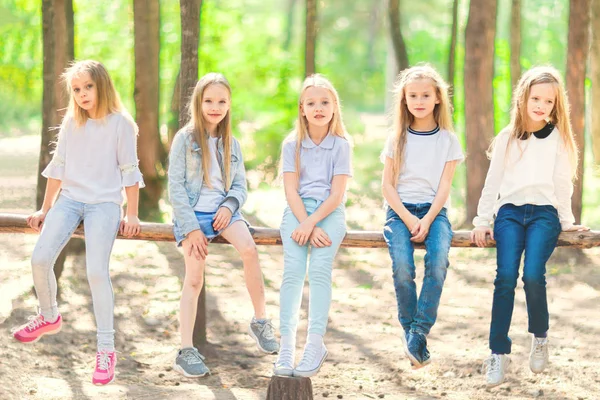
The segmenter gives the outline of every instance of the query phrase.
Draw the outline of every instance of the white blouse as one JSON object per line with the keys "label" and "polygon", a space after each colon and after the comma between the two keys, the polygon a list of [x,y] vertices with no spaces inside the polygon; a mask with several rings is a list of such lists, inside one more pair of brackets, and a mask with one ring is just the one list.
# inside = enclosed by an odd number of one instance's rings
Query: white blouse
{"label": "white blouse", "polygon": [[473,221],[474,226],[489,226],[494,216],[502,205],[507,204],[522,205],[526,204],[543,205],[552,205],[557,209],[562,231],[570,228],[574,223],[574,217],[571,208],[571,198],[573,191],[573,185],[571,179],[571,166],[567,150],[558,129],[554,129],[547,138],[538,138],[532,135],[526,140],[512,140],[509,148],[507,148],[510,135],[508,129],[499,133],[493,152],[490,165],[478,207],[478,214]]}
{"label": "white blouse", "polygon": [[112,113],[102,119],[89,119],[82,127],[77,127],[73,119],[66,120],[58,135],[58,142],[51,161],[42,173],[44,177],[62,180],[61,194],[73,200],[89,204],[106,202],[123,203],[122,188],[140,184],[140,188],[144,186],[142,175],[138,167],[137,148],[137,132],[134,121],[130,117],[120,113]]}

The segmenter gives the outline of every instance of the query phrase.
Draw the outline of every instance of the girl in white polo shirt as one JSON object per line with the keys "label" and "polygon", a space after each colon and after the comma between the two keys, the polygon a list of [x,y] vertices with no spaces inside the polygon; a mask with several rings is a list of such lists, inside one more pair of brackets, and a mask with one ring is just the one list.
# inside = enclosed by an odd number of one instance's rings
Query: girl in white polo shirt
{"label": "girl in white polo shirt", "polygon": [[[328,353],[323,341],[327,323],[331,298],[331,286],[332,264],[346,231],[344,204],[347,179],[351,176],[351,149],[342,119],[339,97],[332,84],[318,73],[305,79],[300,96],[296,128],[284,142],[282,152],[282,170],[286,197],[288,205],[284,213],[280,229],[284,253],[284,267],[283,280],[280,290],[280,353],[273,371],[278,375],[311,377],[318,372]],[[310,293],[309,301],[308,334],[301,361],[294,368],[297,324],[307,266],[309,244],[311,248],[308,269]]]}
{"label": "girl in white polo shirt", "polygon": [[[138,128],[123,106],[105,67],[100,62],[88,60],[75,63],[63,73],[70,97],[68,108],[60,128],[56,150],[51,161],[42,173],[48,179],[42,208],[28,218],[29,225],[41,233],[31,258],[34,283],[41,313],[30,318],[29,322],[13,332],[14,338],[25,343],[34,343],[44,335],[59,333],[63,322],[56,303],[57,284],[53,268],[56,259],[76,228],[83,222],[85,227],[86,259],[87,277],[90,285],[97,328],[97,343],[96,366],[92,380],[94,384],[103,385],[111,382],[114,378],[116,359],[114,343],[114,298],[109,272],[109,261],[114,241],[118,231],[127,236],[138,235],[140,228],[138,217],[138,194],[143,182],[138,166],[136,147]],[[121,220],[122,190],[124,186],[127,199],[127,214]]]}
{"label": "girl in white polo shirt", "polygon": [[[410,67],[399,74],[395,92],[394,129],[387,142],[382,155],[384,164],[382,189],[387,205],[387,211],[384,235],[392,261],[392,271],[397,300],[398,318],[404,331],[401,337],[405,353],[415,369],[426,365],[431,361],[426,338],[437,318],[437,312],[449,262],[448,257],[453,233],[447,215],[451,185],[456,167],[464,158],[458,139],[453,132],[451,110],[448,95],[448,86],[434,69],[427,65]],[[424,243],[427,252],[425,256],[425,271],[421,291],[418,299],[415,283],[414,243]]]}
{"label": "girl in white polo shirt", "polygon": [[576,172],[578,155],[569,120],[569,105],[562,80],[557,70],[551,67],[536,67],[523,74],[513,94],[511,123],[498,134],[491,146],[491,162],[478,207],[478,215],[473,221],[472,241],[480,247],[486,245],[487,235],[496,240],[497,264],[489,343],[492,354],[487,361],[487,385],[494,386],[501,384],[510,363],[511,341],[508,335],[514,304],[514,290],[516,286],[522,254],[525,253],[523,278],[532,343],[529,361],[531,371],[538,374],[546,368],[548,361],[548,341],[549,317],[546,293],[545,266],[556,245],[560,231],[588,230],[585,226],[575,225],[571,209],[572,181]]}

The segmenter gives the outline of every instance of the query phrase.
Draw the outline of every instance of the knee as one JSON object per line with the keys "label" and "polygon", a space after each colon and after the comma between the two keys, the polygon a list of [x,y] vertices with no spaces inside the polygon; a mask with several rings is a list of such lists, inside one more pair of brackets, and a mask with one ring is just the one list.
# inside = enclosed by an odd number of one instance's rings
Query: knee
{"label": "knee", "polygon": [[413,265],[413,260],[404,253],[400,252],[392,252],[392,269],[394,278],[397,279],[407,280],[415,278],[415,269]]}
{"label": "knee", "polygon": [[513,290],[515,289],[517,282],[518,275],[507,273],[498,273],[495,279],[494,283],[495,287],[504,289]]}
{"label": "knee", "polygon": [[203,275],[201,274],[195,274],[191,275],[186,275],[184,281],[184,286],[185,286],[194,292],[200,292],[203,286]]}
{"label": "knee", "polygon": [[544,274],[524,274],[522,279],[525,286],[526,287],[530,287],[545,286],[546,283]]}
{"label": "knee", "polygon": [[51,256],[40,251],[34,251],[31,258],[31,263],[32,269],[37,270],[46,270],[52,267],[53,260]]}
{"label": "knee", "polygon": [[110,280],[108,273],[99,269],[88,269],[87,274],[88,284],[89,282],[90,286],[94,286],[99,284],[106,280]]}
{"label": "knee", "polygon": [[240,254],[243,260],[257,260],[258,258],[258,251],[256,246],[254,242],[253,242],[246,245],[241,249],[240,250]]}
{"label": "knee", "polygon": [[332,270],[331,266],[320,266],[316,268],[314,267],[309,268],[308,274],[309,282],[321,282],[326,284],[329,283],[330,285],[332,278]]}

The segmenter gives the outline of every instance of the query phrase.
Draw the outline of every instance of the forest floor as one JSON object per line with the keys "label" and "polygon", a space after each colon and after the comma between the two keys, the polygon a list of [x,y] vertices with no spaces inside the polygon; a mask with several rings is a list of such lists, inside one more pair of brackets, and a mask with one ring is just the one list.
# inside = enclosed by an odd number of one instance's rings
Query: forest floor
{"label": "forest floor", "polygon": [[[600,248],[580,252],[557,250],[548,264],[548,297],[551,317],[549,369],[536,376],[527,368],[530,342],[522,282],[518,285],[511,334],[513,341],[512,363],[506,384],[487,390],[481,364],[489,352],[487,345],[495,265],[494,249],[451,249],[451,263],[436,323],[428,339],[433,361],[428,367],[413,372],[402,351],[389,258],[386,249],[342,249],[336,260],[333,273],[333,298],[326,340],[330,355],[319,374],[312,379],[315,398],[352,399],[557,399],[592,400],[600,398],[600,296]],[[275,356],[261,356],[246,331],[253,311],[245,288],[241,263],[233,247],[211,244],[206,277],[207,287],[208,348],[206,361],[213,374],[201,379],[185,379],[171,369],[179,342],[177,315],[183,270],[182,252],[174,244],[117,240],[110,267],[115,296],[115,323],[118,358],[116,382],[102,388],[91,385],[95,351],[95,325],[83,254],[68,257],[60,284],[59,308],[64,318],[63,331],[29,346],[13,340],[9,331],[35,312],[36,299],[33,293],[29,259],[38,236],[0,233],[0,399],[234,399],[264,399]],[[39,136],[0,139],[0,212],[29,213],[34,210]],[[351,187],[348,223],[352,229],[380,230],[384,219],[378,188],[378,160],[355,159],[355,174],[374,173],[370,183],[364,183],[357,175]],[[276,227],[285,204],[281,188],[252,190],[246,209],[251,224]],[[282,276],[282,248],[259,246],[260,259],[266,283],[267,312],[278,327],[278,292]],[[380,120],[365,116],[368,133],[356,139],[357,149],[371,148],[376,157],[383,143]],[[305,338],[307,293],[305,289],[299,334],[299,351]],[[423,251],[417,251],[418,283],[422,278]],[[457,211],[452,221],[461,219]]]}

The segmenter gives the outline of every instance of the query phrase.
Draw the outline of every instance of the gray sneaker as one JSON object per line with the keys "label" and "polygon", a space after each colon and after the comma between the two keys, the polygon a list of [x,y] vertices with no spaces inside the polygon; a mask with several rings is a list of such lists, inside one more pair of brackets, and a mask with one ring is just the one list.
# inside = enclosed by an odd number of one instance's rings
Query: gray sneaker
{"label": "gray sneaker", "polygon": [[187,377],[193,378],[194,377],[202,377],[211,373],[204,363],[204,356],[201,355],[195,347],[181,349],[178,353],[173,368],[176,371]]}
{"label": "gray sneaker", "polygon": [[249,326],[249,333],[252,338],[256,341],[258,349],[263,353],[272,354],[276,354],[279,350],[279,345],[275,337],[274,328],[270,320],[266,320],[265,322],[260,322],[253,318]]}

